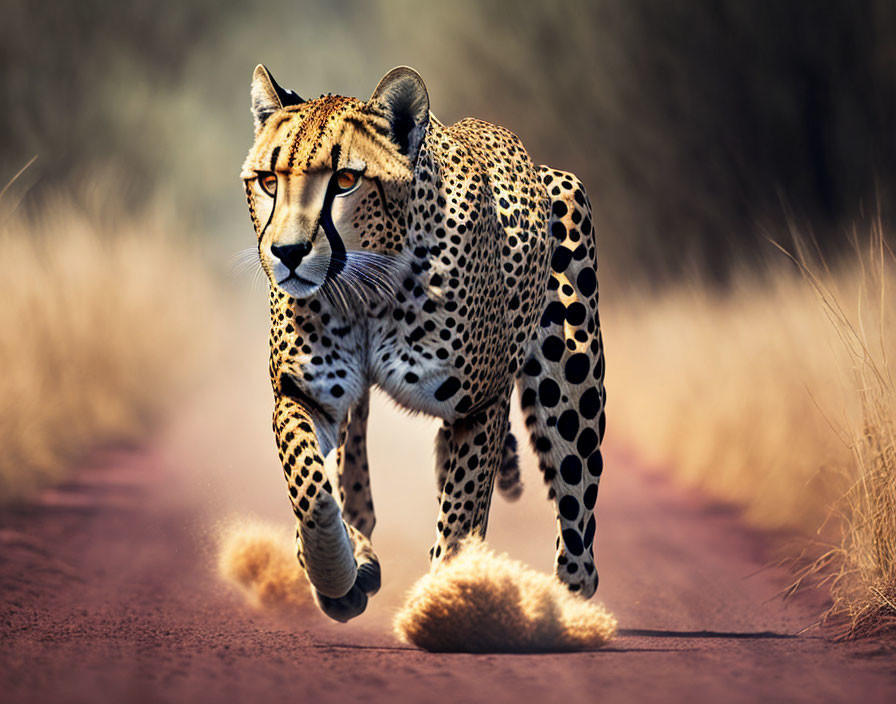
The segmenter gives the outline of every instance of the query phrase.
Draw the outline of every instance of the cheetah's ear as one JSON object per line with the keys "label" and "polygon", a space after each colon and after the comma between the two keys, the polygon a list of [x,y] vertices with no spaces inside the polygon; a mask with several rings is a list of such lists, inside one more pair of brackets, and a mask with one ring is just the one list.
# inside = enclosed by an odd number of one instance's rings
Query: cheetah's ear
{"label": "cheetah's ear", "polygon": [[429,112],[430,106],[428,93],[422,78],[413,68],[401,66],[391,70],[381,80],[374,91],[369,102],[384,112],[391,125],[392,136],[402,154],[406,154],[414,162],[421,146],[429,120]]}
{"label": "cheetah's ear", "polygon": [[251,87],[251,106],[256,132],[258,132],[271,114],[284,106],[300,104],[306,102],[295,93],[278,85],[269,71],[264,65],[259,64],[254,71]]}

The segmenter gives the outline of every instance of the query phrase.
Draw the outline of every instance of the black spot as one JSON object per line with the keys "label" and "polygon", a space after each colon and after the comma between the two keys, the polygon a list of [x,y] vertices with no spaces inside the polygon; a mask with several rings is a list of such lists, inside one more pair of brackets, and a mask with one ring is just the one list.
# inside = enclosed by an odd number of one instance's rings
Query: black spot
{"label": "black spot", "polygon": [[524,373],[530,376],[537,376],[541,373],[542,369],[541,365],[536,358],[530,358],[526,363],[523,368]]}
{"label": "black spot", "polygon": [[579,409],[583,417],[590,420],[597,415],[600,405],[600,396],[596,388],[591,387],[582,394],[579,404]]}
{"label": "black spot", "polygon": [[596,525],[595,517],[592,515],[586,527],[584,535],[584,542],[585,546],[590,547],[593,543],[595,533]]}
{"label": "black spot", "polygon": [[470,395],[465,395],[461,400],[455,407],[455,410],[460,413],[465,413],[471,408],[472,404],[472,399]]}
{"label": "black spot", "polygon": [[[598,484],[591,484],[584,492],[583,500],[585,508],[589,510],[593,509],[594,505],[595,505],[598,492]],[[589,472],[590,470],[590,457],[589,459]]]}
{"label": "black spot", "polygon": [[556,217],[560,218],[566,215],[568,211],[567,205],[561,200],[557,200],[553,202],[552,209],[552,214]]}
{"label": "black spot", "polygon": [[552,224],[551,228],[551,232],[553,236],[557,239],[561,241],[566,238],[567,232],[566,228],[562,222],[557,221]]}
{"label": "black spot", "polygon": [[560,273],[564,272],[567,268],[572,258],[572,251],[566,247],[562,246],[558,246],[552,257],[551,266],[554,271]]}
{"label": "black spot", "polygon": [[592,428],[588,427],[582,430],[577,443],[577,450],[582,457],[589,457],[596,448],[598,444],[598,436]]}
{"label": "black spot", "polygon": [[[589,473],[593,476],[599,477],[602,473],[603,469],[603,461],[601,451],[596,451],[587,459],[587,465]],[[595,496],[597,492],[596,484],[595,487]]]}
{"label": "black spot", "polygon": [[565,440],[571,442],[575,439],[579,429],[579,420],[578,413],[573,410],[567,410],[561,414],[557,423],[557,427],[560,434]]}
{"label": "black spot", "polygon": [[544,341],[542,345],[542,351],[545,357],[548,361],[557,362],[561,359],[565,349],[565,346],[563,342],[558,336],[550,335]]}
{"label": "black spot", "polygon": [[583,303],[576,301],[566,308],[566,321],[572,325],[581,325],[585,320],[587,314],[587,310]]}
{"label": "black spot", "polygon": [[581,270],[577,277],[576,282],[579,292],[585,296],[591,296],[597,288],[597,280],[595,272],[590,266]]}
{"label": "black spot", "polygon": [[577,518],[579,511],[579,503],[575,497],[567,495],[561,498],[558,505],[559,513],[566,519],[572,521]]}
{"label": "black spot", "polygon": [[557,383],[548,377],[540,382],[538,392],[539,398],[543,406],[550,408],[556,406],[560,398],[560,389]]}
{"label": "black spot", "polygon": [[583,353],[576,353],[567,360],[565,367],[565,376],[568,381],[573,384],[581,383],[587,376],[590,366],[590,361],[588,356]]}
{"label": "black spot", "polygon": [[597,380],[602,379],[604,370],[603,369],[603,359],[602,355],[597,358],[593,372],[593,377]]}
{"label": "black spot", "polygon": [[341,397],[344,393],[344,389],[338,384],[334,384],[330,389],[330,393],[336,398]]}
{"label": "black spot", "polygon": [[582,539],[578,532],[573,529],[566,529],[562,531],[563,541],[569,553],[575,556],[581,555],[584,550]]}
{"label": "black spot", "polygon": [[450,398],[460,389],[461,383],[459,379],[455,377],[449,377],[435,390],[434,397],[439,401],[444,401]]}
{"label": "black spot", "polygon": [[566,309],[562,302],[554,301],[547,306],[541,318],[541,327],[548,327],[552,324],[562,324],[566,316]]}
{"label": "black spot", "polygon": [[576,485],[581,481],[582,473],[582,463],[579,457],[575,455],[567,455],[561,463],[560,468],[560,473],[563,479],[567,484]]}

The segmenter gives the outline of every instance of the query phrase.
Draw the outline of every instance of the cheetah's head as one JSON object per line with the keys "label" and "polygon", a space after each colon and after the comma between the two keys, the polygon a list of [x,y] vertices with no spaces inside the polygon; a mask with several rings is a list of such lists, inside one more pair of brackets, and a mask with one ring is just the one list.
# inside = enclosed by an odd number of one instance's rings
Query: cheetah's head
{"label": "cheetah's head", "polygon": [[307,101],[278,85],[264,65],[255,69],[251,91],[256,138],[241,171],[257,236],[260,261],[273,286],[294,297],[308,297],[326,285],[351,289],[387,289],[391,284],[392,256],[401,250],[407,224],[407,204],[414,170],[430,119],[428,95],[421,76],[407,66],[393,69],[381,80],[368,101],[330,95]]}

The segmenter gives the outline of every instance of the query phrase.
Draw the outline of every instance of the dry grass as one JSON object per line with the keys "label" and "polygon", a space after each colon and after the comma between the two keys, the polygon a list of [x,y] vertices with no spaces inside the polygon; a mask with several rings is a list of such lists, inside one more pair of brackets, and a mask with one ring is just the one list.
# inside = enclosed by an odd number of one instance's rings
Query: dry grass
{"label": "dry grass", "polygon": [[[0,422],[0,504],[26,499],[47,485],[64,479],[73,463],[100,445],[141,440],[188,378],[208,340],[208,326],[194,314],[211,297],[209,279],[185,245],[170,235],[163,223],[145,218],[138,222],[92,215],[62,200],[39,218],[27,221],[0,212],[0,342],[0,404],[4,409]],[[0,204],[10,204],[8,192]]]}
{"label": "dry grass", "polygon": [[255,522],[238,521],[224,530],[218,550],[218,571],[221,578],[237,586],[250,603],[257,608],[311,612],[316,611],[307,580],[295,557],[292,542],[286,534],[271,525]]}
{"label": "dry grass", "polygon": [[[850,428],[851,463],[844,468],[845,475],[853,483],[834,507],[843,530],[840,543],[821,556],[805,573],[822,576],[822,582],[829,581],[834,602],[824,619],[847,637],[863,637],[896,630],[896,389],[889,365],[890,354],[896,349],[896,327],[888,303],[896,277],[893,272],[894,256],[887,247],[879,225],[873,233],[867,254],[859,253],[862,289],[859,294],[860,313],[851,316],[844,307],[844,298],[833,279],[815,269],[803,249],[798,249],[795,260],[814,289],[852,363],[851,372],[861,409],[857,423]],[[876,315],[877,325],[870,328],[861,312],[862,307]]]}
{"label": "dry grass", "polygon": [[405,605],[395,617],[394,628],[399,638],[427,650],[441,652],[552,652],[596,649],[606,644],[615,634],[617,620],[600,605],[585,601],[572,594],[551,575],[539,573],[504,555],[497,555],[479,540],[470,538],[460,552],[436,571],[423,576],[412,588]]}
{"label": "dry grass", "polygon": [[896,350],[896,318],[888,303],[896,277],[878,228],[871,248],[833,272],[813,263],[801,246],[795,260],[802,273],[782,269],[763,278],[743,278],[730,293],[720,296],[700,287],[684,288],[658,299],[643,298],[607,316],[614,431],[647,455],[649,460],[717,497],[744,506],[746,519],[760,528],[800,533],[834,545],[814,567],[831,581],[835,605],[828,617],[853,635],[867,633],[894,620],[896,612],[896,450],[893,425],[896,403],[889,362]]}
{"label": "dry grass", "polygon": [[825,517],[828,503],[843,489],[836,469],[849,460],[849,448],[830,427],[856,408],[843,408],[850,369],[811,288],[790,273],[779,273],[767,281],[743,280],[725,297],[702,289],[681,288],[655,300],[643,298],[624,310],[610,310],[606,316],[608,355],[613,370],[608,383],[612,405],[613,433],[632,443],[652,464],[671,467],[679,477],[723,499],[742,504],[750,522],[763,528],[814,531]]}

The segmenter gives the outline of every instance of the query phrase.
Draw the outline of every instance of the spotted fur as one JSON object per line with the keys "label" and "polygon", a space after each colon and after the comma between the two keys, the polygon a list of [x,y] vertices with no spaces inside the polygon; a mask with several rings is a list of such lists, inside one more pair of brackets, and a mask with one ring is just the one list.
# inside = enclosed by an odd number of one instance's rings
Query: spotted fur
{"label": "spotted fur", "polygon": [[[595,502],[602,463],[600,445],[604,430],[604,362],[598,312],[597,258],[590,206],[582,184],[571,174],[533,165],[519,139],[506,129],[471,118],[446,127],[431,115],[423,79],[405,67],[388,73],[368,102],[334,95],[306,101],[280,88],[261,66],[252,85],[257,137],[243,168],[250,211],[258,237],[259,257],[271,281],[270,373],[275,397],[274,429],[300,536],[316,530],[314,508],[321,493],[336,496],[364,583],[342,599],[335,594],[318,602],[334,619],[353,616],[379,584],[378,564],[370,540],[374,524],[365,441],[369,386],[376,384],[405,408],[444,420],[435,442],[440,515],[431,556],[434,568],[470,533],[485,534],[494,483],[512,499],[521,491],[515,441],[509,430],[510,397],[516,383],[531,441],[558,513],[556,575],[572,589],[589,598],[598,584],[593,555]],[[339,480],[336,494],[323,469],[323,457],[338,445]],[[301,260],[292,270],[274,252],[298,246]],[[347,171],[358,175],[357,186],[343,194],[336,178]],[[277,193],[268,196],[258,184],[274,173]],[[301,537],[297,542],[299,561],[304,561]]]}

